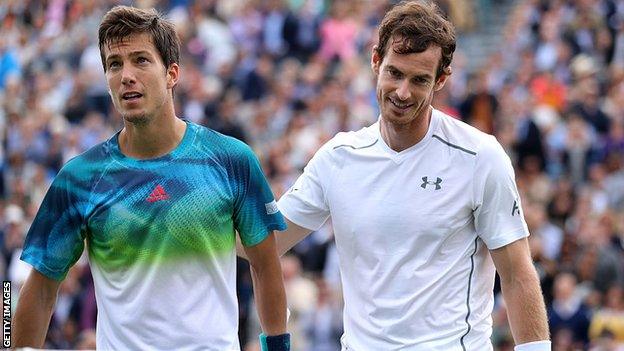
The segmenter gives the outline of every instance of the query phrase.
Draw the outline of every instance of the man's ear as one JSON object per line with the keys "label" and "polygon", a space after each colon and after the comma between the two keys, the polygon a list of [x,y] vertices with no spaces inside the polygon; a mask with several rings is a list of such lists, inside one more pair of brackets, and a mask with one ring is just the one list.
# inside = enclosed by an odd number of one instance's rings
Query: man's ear
{"label": "man's ear", "polygon": [[442,89],[450,76],[452,72],[452,70],[450,66],[449,65],[437,79],[434,87],[434,91],[438,91]]}
{"label": "man's ear", "polygon": [[377,75],[379,74],[379,69],[382,61],[382,57],[378,54],[377,50],[378,46],[376,45],[375,45],[372,50],[371,61],[371,67],[376,76]]}
{"label": "man's ear", "polygon": [[175,86],[176,86],[179,79],[179,66],[177,63],[174,63],[170,64],[167,70],[167,89],[171,89]]}

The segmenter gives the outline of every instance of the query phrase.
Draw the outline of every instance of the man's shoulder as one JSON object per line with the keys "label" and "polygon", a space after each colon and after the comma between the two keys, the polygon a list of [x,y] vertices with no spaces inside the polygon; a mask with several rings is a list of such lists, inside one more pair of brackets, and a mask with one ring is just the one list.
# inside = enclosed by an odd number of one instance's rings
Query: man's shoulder
{"label": "man's shoulder", "polygon": [[194,129],[196,136],[194,142],[194,146],[198,149],[206,153],[219,157],[235,157],[247,154],[253,153],[250,147],[242,141],[233,137],[223,134],[207,127],[192,123],[189,123],[189,127]]}
{"label": "man's shoulder", "polygon": [[61,189],[70,193],[79,198],[83,196],[89,196],[90,191],[109,167],[113,161],[110,152],[110,139],[88,149],[84,152],[70,159],[63,165],[54,179],[52,184],[52,188]]}
{"label": "man's shoulder", "polygon": [[506,167],[498,167],[505,162],[510,162],[509,158],[506,152],[498,141],[495,136],[486,133],[464,122],[449,116],[439,111],[436,111],[440,120],[438,126],[434,132],[433,137],[453,148],[465,152],[464,154],[473,156],[478,168],[487,165],[491,166],[496,165],[500,170],[507,169]]}
{"label": "man's shoulder", "polygon": [[432,137],[456,149],[464,151],[469,154],[476,156],[483,151],[487,152],[499,145],[495,137],[484,132],[462,121],[450,116],[439,110],[434,110],[434,115],[439,121],[436,128],[433,132]]}
{"label": "man's shoulder", "polygon": [[376,123],[372,125],[356,131],[340,132],[335,135],[335,136],[322,146],[320,150],[324,150],[326,152],[333,153],[343,151],[361,150],[370,148],[378,142],[379,138],[378,133],[376,133],[374,128],[378,128],[378,124]]}
{"label": "man's shoulder", "polygon": [[100,173],[112,160],[111,150],[113,137],[110,138],[88,149],[82,153],[68,160],[63,166],[59,174],[69,173],[77,177],[87,177],[94,172]]}

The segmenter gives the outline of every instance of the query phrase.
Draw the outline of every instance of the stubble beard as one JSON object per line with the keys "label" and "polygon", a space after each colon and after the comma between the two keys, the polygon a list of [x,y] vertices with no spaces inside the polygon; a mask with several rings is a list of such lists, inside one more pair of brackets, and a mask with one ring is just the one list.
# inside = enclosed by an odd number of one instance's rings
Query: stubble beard
{"label": "stubble beard", "polygon": [[141,126],[145,125],[149,122],[149,118],[145,112],[138,114],[131,114],[123,112],[123,102],[120,98],[120,100],[113,100],[115,108],[119,113],[123,119],[124,123],[128,123],[132,124],[136,126]]}
{"label": "stubble beard", "polygon": [[128,123],[132,124],[136,126],[144,126],[148,124],[150,120],[150,118],[145,114],[140,114],[142,115],[134,116],[122,115],[124,121]]}
{"label": "stubble beard", "polygon": [[[155,115],[153,114],[151,115],[145,112],[143,112],[137,115],[132,115],[122,114],[123,120],[126,122],[138,127],[146,126],[154,120]],[[156,111],[162,110],[166,102],[165,99],[156,109]]]}

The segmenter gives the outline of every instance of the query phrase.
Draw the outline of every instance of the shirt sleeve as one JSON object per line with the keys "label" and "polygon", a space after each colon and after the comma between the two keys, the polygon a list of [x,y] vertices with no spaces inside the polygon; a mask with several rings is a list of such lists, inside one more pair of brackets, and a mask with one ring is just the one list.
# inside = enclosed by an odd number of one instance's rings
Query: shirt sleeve
{"label": "shirt sleeve", "polygon": [[274,230],[286,230],[286,225],[276,203],[275,199],[257,158],[248,146],[242,144],[241,148],[242,152],[231,160],[233,167],[233,178],[235,190],[235,196],[233,217],[235,229],[239,232],[242,243],[246,246],[252,246],[261,242]]}
{"label": "shirt sleeve", "polygon": [[82,229],[83,219],[81,208],[87,201],[82,201],[77,193],[78,183],[73,181],[69,171],[63,169],[57,176],[50,187],[27,234],[23,251],[20,258],[31,265],[38,271],[49,278],[60,281],[64,279],[67,273],[80,257],[84,248],[85,233]]}
{"label": "shirt sleeve", "polygon": [[515,176],[511,161],[495,138],[491,137],[483,146],[479,152],[474,176],[475,181],[474,186],[475,209],[474,214],[476,231],[490,250],[499,248],[529,235],[528,228],[523,216],[520,198],[515,182]]}
{"label": "shirt sleeve", "polygon": [[332,171],[332,165],[329,158],[329,147],[326,145],[317,152],[304,169],[303,173],[297,180],[293,186],[279,200],[278,205],[284,216],[294,223],[311,230],[318,230],[326,221],[330,215],[330,211],[326,197],[328,187],[327,180]]}

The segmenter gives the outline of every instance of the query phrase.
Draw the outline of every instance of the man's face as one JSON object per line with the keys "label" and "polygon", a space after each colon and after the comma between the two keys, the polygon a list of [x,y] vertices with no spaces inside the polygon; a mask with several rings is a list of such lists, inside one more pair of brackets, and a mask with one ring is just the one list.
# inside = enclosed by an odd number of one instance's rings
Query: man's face
{"label": "man's face", "polygon": [[390,46],[382,60],[373,50],[372,65],[373,70],[377,76],[376,92],[382,118],[387,122],[398,125],[406,125],[416,122],[427,112],[434,93],[442,88],[448,76],[443,73],[436,81],[436,74],[441,57],[441,48],[437,46],[431,46],[422,53],[396,54]]}
{"label": "man's face", "polygon": [[119,42],[114,42],[104,47],[105,53],[106,78],[110,89],[110,93],[115,107],[127,122],[136,123],[145,123],[162,113],[164,105],[173,103],[170,91],[178,81],[178,64],[172,64],[167,68],[162,61],[148,33],[133,34]]}

